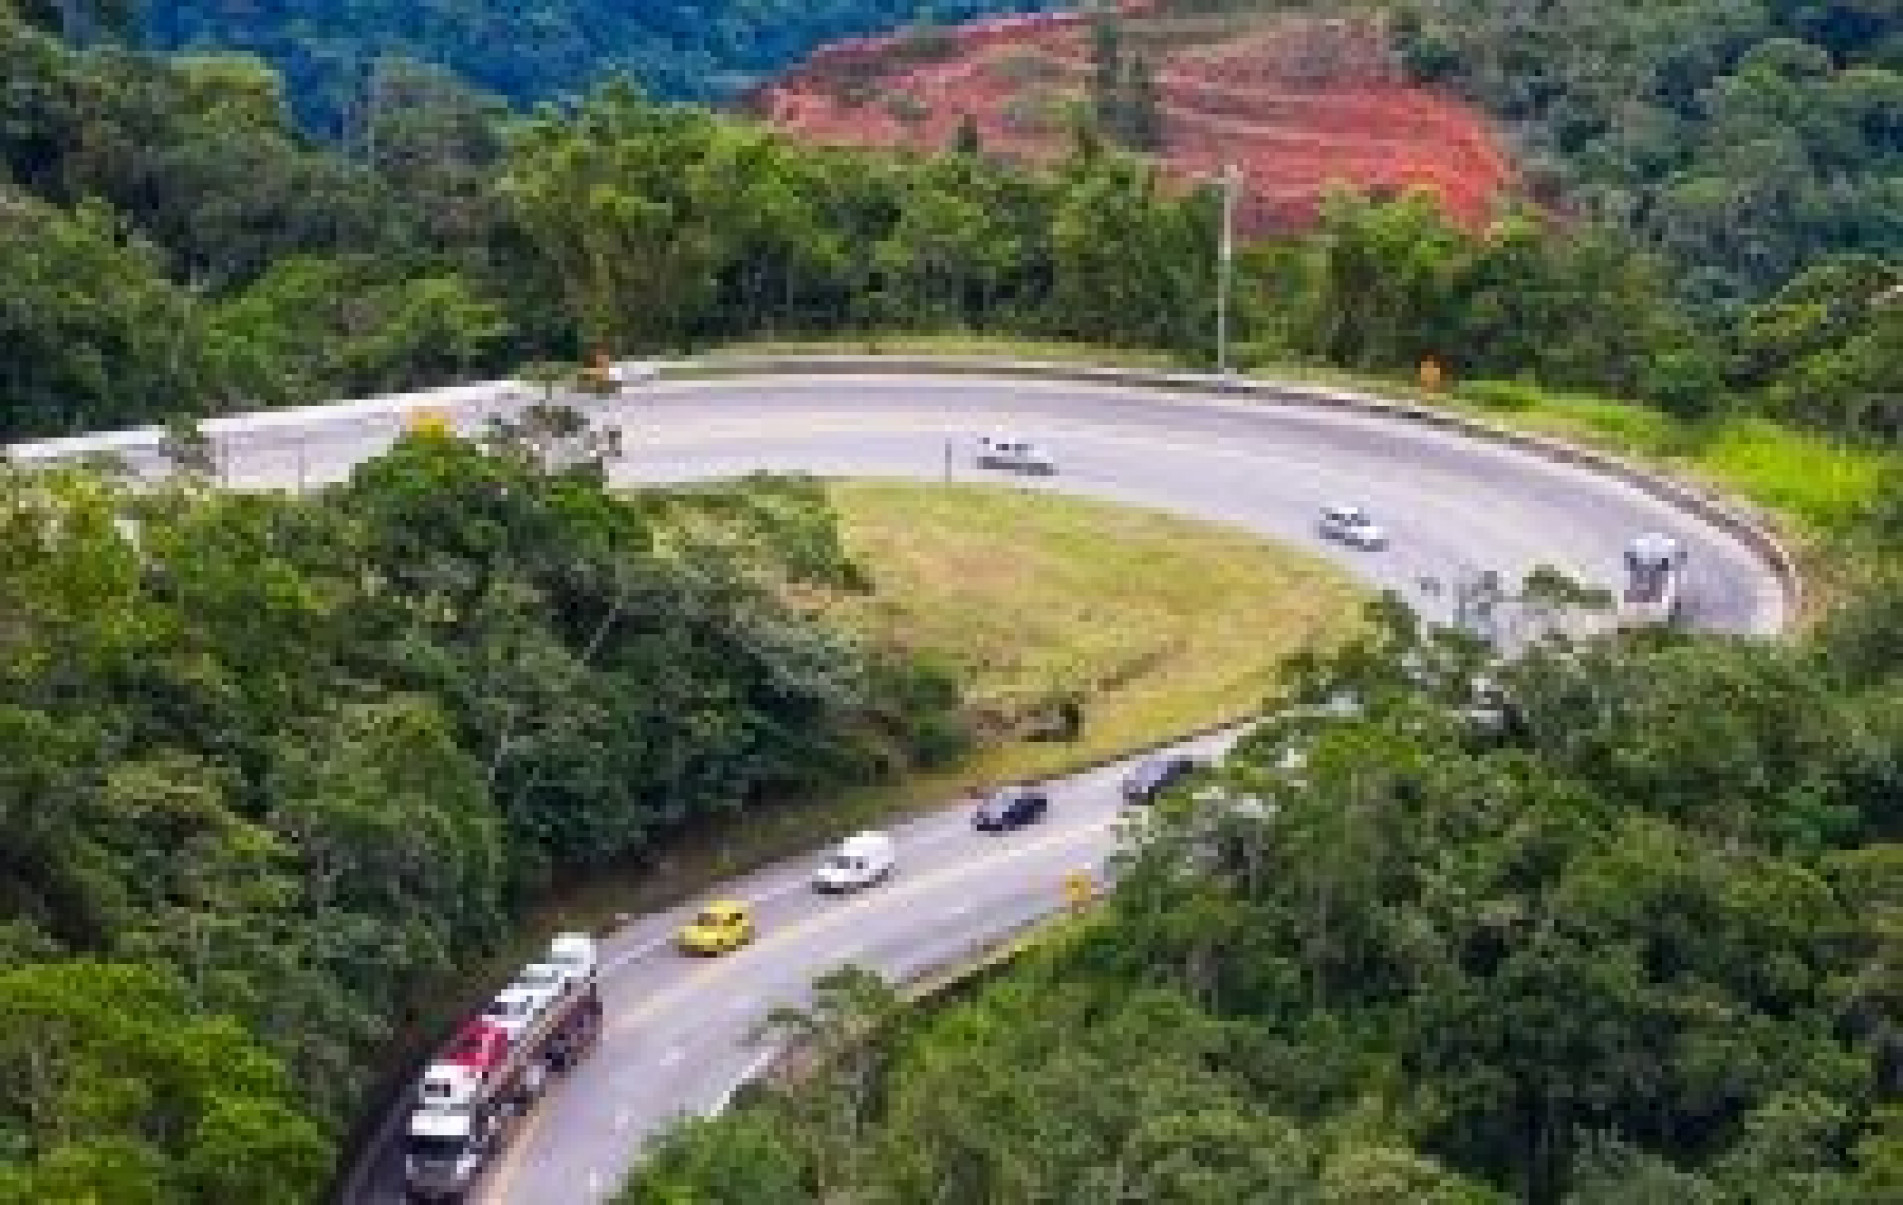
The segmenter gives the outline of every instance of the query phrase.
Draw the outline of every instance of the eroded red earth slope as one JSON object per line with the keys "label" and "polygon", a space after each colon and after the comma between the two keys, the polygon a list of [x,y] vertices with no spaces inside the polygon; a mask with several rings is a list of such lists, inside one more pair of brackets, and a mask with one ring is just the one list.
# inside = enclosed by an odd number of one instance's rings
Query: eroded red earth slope
{"label": "eroded red earth slope", "polygon": [[[1254,232],[1308,225],[1331,187],[1385,196],[1425,190],[1462,224],[1482,224],[1515,181],[1510,158],[1485,118],[1453,97],[1407,84],[1391,57],[1383,31],[1372,22],[1294,17],[1174,18],[1130,8],[1123,19],[1127,43],[1156,64],[1166,145],[1161,158],[1166,172],[1184,180],[1234,161],[1248,182],[1241,223]],[[747,99],[751,110],[797,137],[828,145],[947,148],[967,114],[977,123],[986,150],[1039,160],[1064,152],[1071,110],[1088,98],[1089,34],[1083,18],[1068,13],[988,20],[943,32],[934,48],[887,37],[834,44]]]}

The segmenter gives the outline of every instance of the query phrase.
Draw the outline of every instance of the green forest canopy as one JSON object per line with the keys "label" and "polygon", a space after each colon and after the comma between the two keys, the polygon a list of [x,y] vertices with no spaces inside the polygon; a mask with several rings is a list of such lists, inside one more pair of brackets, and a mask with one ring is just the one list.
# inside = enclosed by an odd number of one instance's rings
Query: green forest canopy
{"label": "green forest canopy", "polygon": [[1646,3],[1551,0],[1532,5],[1483,0],[1401,0],[1395,7],[1399,50],[1418,77],[1462,88],[1507,123],[1523,143],[1525,164],[1549,201],[1637,233],[1686,269],[1685,293],[1694,300],[1723,306],[1757,298],[1828,256],[1857,252],[1895,260],[1903,251],[1903,7],[1894,0],[1650,0]]}
{"label": "green forest canopy", "polygon": [[295,108],[319,129],[345,135],[362,128],[367,116],[389,100],[381,94],[378,62],[400,58],[445,69],[489,92],[521,104],[581,96],[611,74],[628,74],[657,95],[673,99],[720,100],[797,61],[823,43],[846,37],[888,32],[924,14],[948,22],[984,14],[1042,7],[1033,0],[954,0],[922,6],[915,0],[540,0],[508,4],[477,0],[286,0],[265,6],[222,0],[174,0],[144,5],[142,30],[155,47],[179,50],[239,50],[257,54],[286,75]]}
{"label": "green forest canopy", "polygon": [[[1761,0],[1691,0],[1638,4],[1593,0],[1551,0],[1531,6],[1484,0],[1401,0],[1389,6],[1400,57],[1419,79],[1464,90],[1506,125],[1542,200],[1634,232],[1690,271],[1684,291],[1707,305],[1759,298],[1822,256],[1852,251],[1894,258],[1903,248],[1903,11],[1891,0],[1826,0],[1802,5]],[[143,28],[153,45],[171,49],[250,50],[285,74],[293,106],[333,134],[367,136],[382,107],[402,100],[378,61],[403,59],[440,68],[515,103],[578,98],[611,73],[625,72],[658,97],[714,99],[836,36],[889,30],[926,11],[943,20],[1041,5],[974,0],[926,9],[896,0],[727,0],[723,4],[549,0],[524,6],[441,0],[422,6],[376,0],[260,6],[199,0],[145,7]],[[1221,0],[1178,0],[1163,6],[1192,12],[1239,7]],[[1308,3],[1322,13],[1354,6]]]}
{"label": "green forest canopy", "polygon": [[[0,1077],[0,1200],[285,1201],[307,1198],[386,1034],[466,953],[491,943],[555,867],[644,850],[693,819],[862,778],[957,745],[953,684],[785,612],[770,582],[846,575],[823,501],[798,482],[671,499],[615,497],[531,430],[492,448],[419,436],[313,499],[220,496],[188,487],[139,500],[97,475],[0,473],[0,690]],[[1284,813],[1317,847],[1396,852],[1308,864],[1257,836],[1240,871],[1195,886],[1140,866],[1122,903],[1148,909],[1078,943],[1058,965],[1077,990],[978,1003],[970,1057],[919,1076],[946,1089],[848,1116],[899,1175],[1014,1190],[1030,1175],[1096,1192],[1110,1151],[1189,1200],[1289,1183],[1336,1201],[1567,1191],[1586,1201],[1725,1193],[1756,1180],[1771,1199],[1895,1197],[1895,900],[1895,605],[1813,647],[1778,653],[1713,644],[1559,658],[1523,685],[1549,725],[1480,750],[1402,702],[1325,737],[1344,751]],[[751,125],[604,86],[571,112],[523,117],[443,69],[387,60],[349,139],[319,143],[294,120],[285,80],[254,58],[77,49],[44,27],[95,7],[0,0],[0,436],[9,439],[406,387],[588,354],[683,349],[743,334],[966,329],[1156,348],[1208,363],[1216,209],[1085,131],[1054,170],[1024,171],[970,152],[911,157],[802,148]],[[1458,375],[1635,395],[1692,422],[1739,410],[1886,447],[1903,438],[1903,318],[1893,221],[1896,5],[1740,5],[1544,6],[1576,17],[1570,41],[1424,0],[1402,40],[1419,71],[1458,82],[1547,140],[1581,217],[1511,213],[1486,232],[1456,230],[1422,202],[1338,200],[1315,233],[1250,247],[1240,260],[1236,328],[1249,356],[1397,374],[1436,354]],[[747,1191],[813,1182],[833,1114],[744,1117],[719,1140],[767,1150]],[[681,510],[758,533],[759,561],[662,552]],[[995,1117],[1082,1118],[1063,1157],[933,1108],[995,1100]],[[1043,1051],[1102,1023],[1048,1078],[1013,1078],[1009,1034]],[[1583,49],[1641,77],[1636,109],[1597,95]],[[1735,38],[1678,64],[1713,14]],[[861,1182],[883,1170],[825,1163],[827,1183]],[[1090,1112],[1108,1082],[1144,1107]],[[1618,183],[1634,202],[1593,202],[1592,181]],[[1351,749],[1394,771],[1356,778]],[[1648,33],[1633,9],[1685,22]],[[1660,128],[1641,154],[1607,147]],[[1787,166],[1760,176],[1754,146]]]}
{"label": "green forest canopy", "polygon": [[[1165,349],[1199,366],[1212,356],[1215,200],[1168,191],[1144,162],[1080,135],[1077,154],[1051,170],[1023,170],[970,152],[918,157],[801,147],[749,123],[652,102],[623,86],[604,87],[574,113],[520,118],[440,70],[395,64],[383,80],[390,99],[353,152],[309,141],[290,118],[279,78],[252,59],[77,50],[11,15],[0,0],[0,54],[10,69],[0,96],[0,265],[10,289],[0,313],[0,437],[16,438],[418,386],[592,352],[650,353],[759,334],[963,329]],[[1795,275],[1741,310],[1687,310],[1679,254],[1621,224],[1510,213],[1482,234],[1452,228],[1422,201],[1371,204],[1342,197],[1314,234],[1255,245],[1241,259],[1234,329],[1247,362],[1307,361],[1378,373],[1407,373],[1432,354],[1462,379],[1500,378],[1642,399],[1692,419],[1742,409],[1862,441],[1898,438],[1903,307],[1894,303],[1900,273],[1885,239],[1833,235],[1794,260]],[[1777,210],[1778,231],[1796,232],[1799,212]]]}
{"label": "green forest canopy", "polygon": [[605,488],[601,443],[561,415],[543,414],[482,444],[414,434],[334,488],[304,497],[225,494],[189,480],[145,493],[89,471],[0,469],[0,990],[0,1202],[303,1202],[314,1198],[395,1034],[490,951],[559,871],[636,860],[687,827],[863,783],[961,750],[955,683],[781,602],[792,582],[823,591],[859,588],[819,485],[787,478],[636,498]]}
{"label": "green forest canopy", "polygon": [[1088,1201],[1630,1205],[1634,1203],[1876,1205],[1903,1197],[1903,670],[1893,635],[1903,595],[1896,579],[1793,648],[1711,638],[1546,648],[1509,667],[1490,666],[1469,638],[1425,629],[1395,604],[1383,604],[1365,641],[1293,668],[1307,699],[1359,698],[1362,713],[1287,715],[1254,732],[1211,779],[1169,801],[1131,852],[1105,908],[962,999],[915,1014],[872,976],[849,969],[821,980],[813,1008],[782,1023],[818,1059],[805,1077],[719,1119],[683,1125],[623,1189],[623,1204],[790,1205],[826,1201]]}
{"label": "green forest canopy", "polygon": [[[79,50],[14,16],[0,0],[0,53],[9,68],[0,96],[0,259],[11,293],[0,313],[0,437],[17,438],[436,383],[589,352],[674,350],[754,333],[964,329],[1167,349],[1195,365],[1211,356],[1215,204],[1208,195],[1168,193],[1145,163],[1088,136],[1058,169],[1019,169],[967,151],[917,157],[800,147],[755,126],[605,87],[573,113],[520,118],[440,69],[391,64],[382,77],[387,99],[352,152],[309,141],[290,118],[279,76],[243,57],[152,57],[109,48]],[[1806,104],[1808,128],[1841,156],[1809,178],[1838,198],[1874,198],[1870,220],[1808,227],[1815,205],[1764,208],[1765,236],[1799,247],[1750,280],[1767,295],[1740,309],[1687,310],[1683,283],[1708,269],[1738,280],[1739,261],[1623,223],[1509,213],[1482,235],[1450,227],[1421,202],[1336,203],[1317,232],[1247,249],[1234,328],[1247,362],[1303,361],[1403,374],[1431,353],[1463,379],[1491,377],[1640,398],[1690,418],[1739,409],[1881,445],[1898,438],[1903,309],[1888,223],[1903,211],[1866,189],[1894,179],[1895,139],[1881,105],[1830,127]],[[1832,44],[1874,89],[1895,38],[1887,18]],[[1444,73],[1461,69],[1455,46],[1433,60]],[[1690,109],[1677,129],[1716,129]]]}

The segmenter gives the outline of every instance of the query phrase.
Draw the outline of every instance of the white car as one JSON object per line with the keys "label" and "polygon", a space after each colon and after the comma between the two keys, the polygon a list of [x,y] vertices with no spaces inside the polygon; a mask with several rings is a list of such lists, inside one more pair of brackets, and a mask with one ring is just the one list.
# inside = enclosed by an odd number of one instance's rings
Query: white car
{"label": "white car", "polygon": [[551,997],[547,993],[518,987],[510,987],[498,994],[483,1010],[482,1019],[508,1034],[512,1043],[531,1028]]}
{"label": "white car", "polygon": [[980,467],[1006,470],[1037,475],[1054,475],[1057,470],[1055,461],[1049,454],[1032,442],[1014,437],[986,437],[981,439],[976,459]]}
{"label": "white car", "polygon": [[896,862],[894,842],[886,833],[866,830],[847,838],[816,870],[813,881],[814,888],[819,891],[851,891],[880,882],[891,875]]}
{"label": "white car", "polygon": [[551,1000],[566,992],[578,976],[572,969],[562,964],[550,962],[539,962],[526,965],[517,973],[510,987],[541,994],[545,1000]]}
{"label": "white car", "polygon": [[1338,541],[1365,550],[1380,550],[1387,545],[1387,534],[1360,507],[1346,506],[1335,506],[1324,509],[1319,524],[1320,533],[1325,538]]}
{"label": "white car", "polygon": [[560,933],[551,939],[544,961],[564,967],[572,981],[580,982],[594,976],[598,962],[598,949],[596,940],[584,933]]}

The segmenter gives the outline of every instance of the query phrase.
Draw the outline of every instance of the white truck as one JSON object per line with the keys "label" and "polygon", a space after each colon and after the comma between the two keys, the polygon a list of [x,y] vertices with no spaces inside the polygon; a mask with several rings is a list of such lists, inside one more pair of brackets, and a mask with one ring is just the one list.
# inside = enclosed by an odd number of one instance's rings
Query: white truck
{"label": "white truck", "polygon": [[1677,540],[1661,534],[1647,533],[1632,540],[1624,554],[1625,582],[1619,601],[1618,622],[1623,629],[1669,624],[1679,617],[1684,605],[1685,550]]}
{"label": "white truck", "polygon": [[558,936],[536,968],[555,963],[571,971],[551,990],[536,991],[516,984],[497,997],[513,1002],[534,998],[540,1005],[518,1024],[500,1025],[486,1013],[469,1020],[426,1069],[417,1086],[416,1101],[404,1131],[404,1180],[411,1200],[440,1202],[460,1200],[473,1186],[487,1164],[505,1145],[516,1122],[529,1111],[552,1075],[564,1072],[589,1051],[600,1034],[602,1011],[596,976],[597,959],[593,939],[575,933]]}

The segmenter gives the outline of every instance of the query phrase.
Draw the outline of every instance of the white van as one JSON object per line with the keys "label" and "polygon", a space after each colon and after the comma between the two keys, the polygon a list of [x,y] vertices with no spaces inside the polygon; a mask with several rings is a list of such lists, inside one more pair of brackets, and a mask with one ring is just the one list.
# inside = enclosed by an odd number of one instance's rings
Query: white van
{"label": "white van", "polygon": [[864,831],[849,837],[823,862],[814,875],[813,886],[819,891],[850,891],[882,881],[892,873],[895,865],[895,848],[892,839],[884,832]]}

